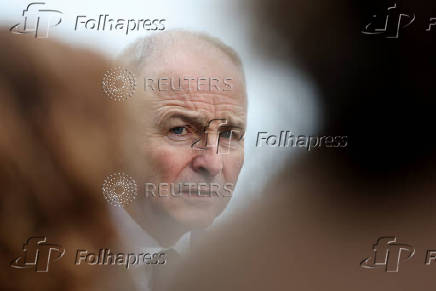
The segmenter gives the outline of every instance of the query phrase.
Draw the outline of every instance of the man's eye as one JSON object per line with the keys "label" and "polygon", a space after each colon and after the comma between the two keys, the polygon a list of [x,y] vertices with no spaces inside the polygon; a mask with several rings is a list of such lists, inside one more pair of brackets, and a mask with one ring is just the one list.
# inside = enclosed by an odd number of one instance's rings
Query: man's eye
{"label": "man's eye", "polygon": [[174,127],[169,129],[168,136],[171,139],[177,141],[182,141],[187,140],[191,138],[193,133],[190,127],[188,126],[177,126],[179,127]]}
{"label": "man's eye", "polygon": [[232,131],[230,130],[225,130],[227,131],[223,131],[220,133],[220,137],[223,138],[230,138],[232,135]]}
{"label": "man's eye", "polygon": [[170,132],[177,135],[182,135],[187,134],[188,131],[187,131],[186,127],[175,127],[170,129]]}
{"label": "man's eye", "polygon": [[241,134],[240,130],[236,129],[227,129],[229,130],[224,130],[220,132],[220,138],[224,138],[229,139],[231,138],[235,140],[236,141],[241,139]]}

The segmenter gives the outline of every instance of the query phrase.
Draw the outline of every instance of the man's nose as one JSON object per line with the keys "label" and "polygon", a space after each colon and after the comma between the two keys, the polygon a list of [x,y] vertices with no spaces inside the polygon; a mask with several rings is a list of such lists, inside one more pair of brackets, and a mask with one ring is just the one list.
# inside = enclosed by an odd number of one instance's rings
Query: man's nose
{"label": "man's nose", "polygon": [[209,146],[206,148],[199,150],[197,154],[194,158],[192,164],[193,170],[198,173],[202,174],[209,177],[214,177],[218,175],[222,172],[223,166],[223,162],[220,154],[217,153],[217,148],[214,144],[214,146]]}

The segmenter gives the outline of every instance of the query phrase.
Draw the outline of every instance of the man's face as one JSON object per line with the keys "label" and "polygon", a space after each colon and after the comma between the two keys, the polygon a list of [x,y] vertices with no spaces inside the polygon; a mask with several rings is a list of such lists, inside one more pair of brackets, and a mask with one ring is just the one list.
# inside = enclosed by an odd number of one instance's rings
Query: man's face
{"label": "man's face", "polygon": [[168,50],[160,60],[148,65],[144,78],[150,78],[145,93],[151,101],[151,115],[147,119],[147,143],[144,147],[153,170],[153,175],[147,183],[154,183],[156,196],[150,195],[148,199],[159,212],[168,215],[179,223],[189,228],[207,227],[224,210],[231,196],[244,160],[244,148],[243,137],[246,121],[246,101],[244,80],[240,69],[224,54],[216,49],[206,52],[191,47]]}

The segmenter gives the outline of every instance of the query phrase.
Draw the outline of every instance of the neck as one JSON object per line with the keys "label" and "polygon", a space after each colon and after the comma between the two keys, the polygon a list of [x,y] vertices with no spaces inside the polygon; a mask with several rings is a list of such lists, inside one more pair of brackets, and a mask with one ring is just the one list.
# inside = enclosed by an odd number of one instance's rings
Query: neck
{"label": "neck", "polygon": [[140,227],[150,235],[158,242],[160,246],[167,248],[173,246],[181,237],[185,233],[189,231],[188,229],[176,221],[171,217],[158,209],[155,209],[150,201],[145,200],[143,201],[137,201],[130,207],[126,209],[127,211]]}

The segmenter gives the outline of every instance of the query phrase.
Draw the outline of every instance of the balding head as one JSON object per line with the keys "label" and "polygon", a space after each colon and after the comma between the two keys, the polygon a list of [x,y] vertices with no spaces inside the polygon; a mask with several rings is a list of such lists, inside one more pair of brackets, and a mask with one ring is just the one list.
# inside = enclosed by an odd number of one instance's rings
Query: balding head
{"label": "balding head", "polygon": [[143,70],[148,67],[153,60],[164,60],[166,52],[183,49],[194,51],[202,51],[212,55],[224,56],[242,71],[242,63],[237,53],[230,47],[217,38],[211,36],[204,33],[179,30],[170,30],[140,39],[135,42],[125,50],[121,56],[123,62],[137,73],[143,73]]}
{"label": "balding head", "polygon": [[[209,91],[215,90],[220,91],[225,90],[224,79],[231,79],[228,83],[234,93],[243,98],[245,107],[247,107],[247,101],[245,79],[243,68],[240,58],[235,51],[220,40],[204,33],[181,30],[172,30],[159,33],[137,40],[124,51],[120,57],[121,62],[140,79],[144,79],[144,89],[149,89],[150,85],[151,78],[157,83],[159,78],[173,78],[174,87],[178,86],[187,87],[191,90],[197,88],[202,90],[209,85]],[[204,85],[195,83],[201,78],[207,78],[206,83],[200,80]],[[178,90],[168,90],[173,92]],[[144,97],[149,97],[147,93]],[[192,79],[192,82],[186,79]],[[161,91],[168,91],[164,89]]]}

